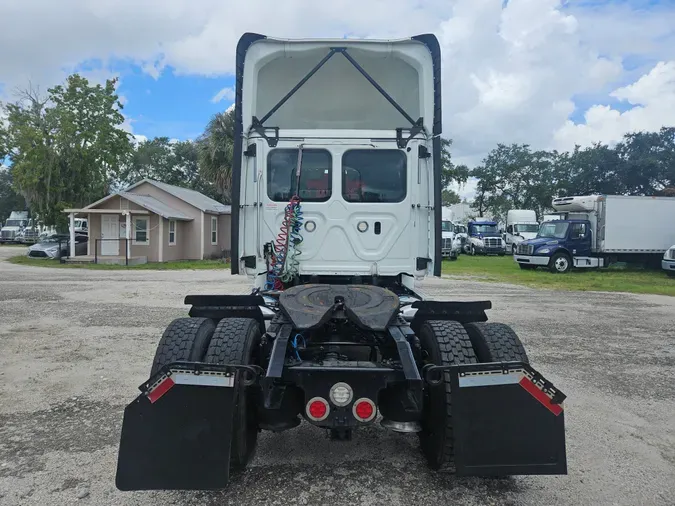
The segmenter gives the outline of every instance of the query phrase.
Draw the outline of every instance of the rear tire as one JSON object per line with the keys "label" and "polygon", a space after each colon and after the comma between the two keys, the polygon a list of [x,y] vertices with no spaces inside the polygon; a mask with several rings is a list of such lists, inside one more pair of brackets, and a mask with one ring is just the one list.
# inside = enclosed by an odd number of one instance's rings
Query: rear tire
{"label": "rear tire", "polygon": [[[422,421],[422,431],[418,433],[422,451],[432,469],[439,470],[453,463],[454,455],[453,424],[452,415],[450,373],[446,370],[443,374],[443,382],[436,386],[424,385],[424,403]],[[473,363],[477,361],[469,336],[464,328],[458,321],[427,321],[422,325],[418,334],[422,350],[426,354],[424,362],[439,365],[447,365]]]}
{"label": "rear tire", "polygon": [[483,363],[490,362],[508,362],[513,361],[529,363],[528,357],[520,339],[510,326],[500,323],[484,323],[469,323],[464,325],[474,349],[479,362]]}
{"label": "rear tire", "polygon": [[198,362],[202,360],[208,347],[215,328],[213,321],[207,318],[188,318],[174,319],[165,330],[159,342],[151,369],[151,377],[155,374],[165,365],[178,361],[187,361]]}
{"label": "rear tire", "polygon": [[[250,365],[260,365],[260,350],[261,332],[259,324],[255,319],[247,318],[224,318],[218,323],[206,353],[205,362],[215,364]],[[245,387],[240,380],[235,388],[233,411],[232,442],[230,461],[231,470],[236,472],[244,469],[253,457],[257,445],[258,427],[256,411],[261,398],[260,386],[254,385]]]}

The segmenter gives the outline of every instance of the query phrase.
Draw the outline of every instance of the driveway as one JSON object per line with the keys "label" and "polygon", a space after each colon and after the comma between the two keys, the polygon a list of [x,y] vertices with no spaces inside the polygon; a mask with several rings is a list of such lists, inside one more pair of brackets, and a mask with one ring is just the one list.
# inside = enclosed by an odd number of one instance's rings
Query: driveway
{"label": "driveway", "polygon": [[569,476],[518,477],[501,480],[461,479],[428,470],[420,454],[415,436],[393,434],[377,426],[355,433],[352,443],[331,443],[322,431],[307,424],[281,434],[262,433],[255,459],[247,471],[232,482],[226,493],[155,492],[120,493],[113,484],[123,407],[137,395],[137,386],[147,379],[155,347],[166,324],[187,312],[182,303],[185,294],[248,293],[248,280],[220,271],[100,271],[42,268],[9,264],[1,260],[24,250],[0,246],[0,505],[59,505],[76,503],[98,505],[232,504],[241,505],[284,504],[378,505],[427,504],[485,505],[672,504],[675,491],[675,297],[547,291],[514,286],[452,280],[428,280],[424,289],[433,299],[493,300],[490,319],[511,324],[522,337],[533,365],[567,394],[566,413]]}

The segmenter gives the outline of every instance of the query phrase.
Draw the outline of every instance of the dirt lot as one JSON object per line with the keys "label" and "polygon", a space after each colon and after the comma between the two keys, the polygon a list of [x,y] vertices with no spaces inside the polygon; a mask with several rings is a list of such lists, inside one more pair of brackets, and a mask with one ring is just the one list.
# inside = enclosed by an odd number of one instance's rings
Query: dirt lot
{"label": "dirt lot", "polygon": [[[437,280],[426,282],[426,293],[440,299],[492,299],[494,308],[489,314],[491,320],[511,323],[523,338],[533,364],[568,395],[566,411],[569,476],[556,477],[520,477],[503,480],[461,479],[428,471],[421,457],[415,436],[398,436],[377,426],[355,434],[352,443],[330,443],[321,431],[306,424],[280,435],[263,434],[252,466],[223,493],[120,493],[113,487],[117,444],[124,405],[135,397],[138,385],[147,378],[154,349],[164,327],[174,318],[186,314],[182,300],[186,293],[246,293],[248,282],[221,271],[132,272],[50,269],[12,265],[0,260],[0,505],[59,505],[76,503],[97,505],[232,504],[242,505],[275,504],[387,505],[410,504],[510,504],[514,505],[573,504],[673,504],[675,484],[675,298],[660,296],[545,291],[507,285]],[[0,248],[0,258],[21,253],[15,248]]]}

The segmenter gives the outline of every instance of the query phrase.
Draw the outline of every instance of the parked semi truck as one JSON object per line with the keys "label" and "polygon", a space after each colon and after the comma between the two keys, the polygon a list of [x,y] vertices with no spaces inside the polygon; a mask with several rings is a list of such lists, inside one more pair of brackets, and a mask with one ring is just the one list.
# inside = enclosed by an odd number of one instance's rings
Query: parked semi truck
{"label": "parked semi truck", "polygon": [[514,260],[524,269],[533,269],[540,266],[549,268],[552,272],[565,273],[574,268],[602,268],[617,262],[634,263],[658,267],[666,251],[675,241],[675,198],[665,197],[621,196],[607,195],[561,197],[553,200],[553,208],[563,214],[564,219],[542,223],[536,238],[519,243]]}
{"label": "parked semi truck", "polygon": [[5,243],[11,243],[20,242],[25,228],[29,225],[29,215],[28,211],[12,211],[9,216],[4,225],[0,230],[0,242]]}
{"label": "parked semi truck", "polygon": [[462,241],[456,230],[455,224],[453,221],[453,214],[451,209],[447,207],[442,207],[442,225],[441,250],[443,258],[448,258],[455,261],[461,253]]}
{"label": "parked semi truck", "polygon": [[303,422],[329,434],[334,441],[349,441],[353,432],[377,423],[386,429],[416,438],[431,469],[452,468],[460,475],[566,474],[563,393],[534,369],[518,336],[506,324],[486,322],[490,301],[429,301],[417,286],[427,275],[441,276],[441,171],[441,54],[436,36],[423,35],[397,40],[314,39],[289,40],[248,33],[240,39],[236,52],[235,135],[232,202],[232,275],[248,275],[253,285],[250,295],[187,295],[188,315],[171,322],[160,339],[148,379],[140,387],[140,394],[124,410],[115,483],[119,489],[224,489],[232,472],[240,472],[250,462],[260,431],[275,433],[294,429]]}
{"label": "parked semi truck", "polygon": [[495,255],[504,256],[506,249],[506,244],[500,232],[498,223],[489,219],[477,218],[467,223],[468,235],[468,252],[472,255]]}
{"label": "parked semi truck", "polygon": [[507,212],[506,226],[506,230],[503,236],[506,246],[507,251],[515,254],[517,245],[524,240],[528,239],[532,239],[536,237],[539,229],[539,224],[534,210],[512,209]]}

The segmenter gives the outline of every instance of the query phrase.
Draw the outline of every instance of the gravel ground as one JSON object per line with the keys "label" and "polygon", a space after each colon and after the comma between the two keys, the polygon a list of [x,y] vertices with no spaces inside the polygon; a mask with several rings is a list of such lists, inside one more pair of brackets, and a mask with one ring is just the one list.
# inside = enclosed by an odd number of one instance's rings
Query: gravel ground
{"label": "gravel ground", "polygon": [[254,463],[222,493],[147,492],[121,494],[114,485],[117,446],[124,405],[136,397],[138,385],[146,380],[157,341],[164,327],[175,317],[184,316],[183,296],[189,293],[246,293],[247,281],[223,271],[99,271],[52,269],[10,265],[2,260],[23,250],[0,246],[0,504],[13,505],[113,504],[117,505],[214,504],[326,504],[336,505],[460,504],[561,505],[598,504],[672,505],[675,494],[675,298],[624,294],[554,292],[513,286],[453,280],[427,280],[424,291],[435,299],[493,300],[490,319],[511,324],[522,337],[534,366],[568,395],[566,406],[568,475],[555,477],[519,477],[502,480],[462,479],[428,470],[421,457],[415,437],[393,434],[377,426],[355,433],[352,443],[331,443],[320,430],[306,424],[279,435],[262,433]]}

